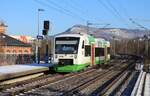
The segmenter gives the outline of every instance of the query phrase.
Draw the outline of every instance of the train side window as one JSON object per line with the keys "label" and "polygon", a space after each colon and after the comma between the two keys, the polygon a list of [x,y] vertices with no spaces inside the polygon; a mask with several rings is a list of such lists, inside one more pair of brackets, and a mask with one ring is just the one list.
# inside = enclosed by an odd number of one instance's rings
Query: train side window
{"label": "train side window", "polygon": [[83,39],[82,46],[82,50],[84,47],[84,41]]}
{"label": "train side window", "polygon": [[104,48],[95,48],[95,57],[104,56]]}
{"label": "train side window", "polygon": [[100,48],[100,56],[104,56],[104,48]]}
{"label": "train side window", "polygon": [[95,57],[99,57],[100,55],[100,48],[95,48]]}
{"label": "train side window", "polygon": [[87,46],[86,44],[85,49],[85,57],[90,56],[91,56],[91,46]]}

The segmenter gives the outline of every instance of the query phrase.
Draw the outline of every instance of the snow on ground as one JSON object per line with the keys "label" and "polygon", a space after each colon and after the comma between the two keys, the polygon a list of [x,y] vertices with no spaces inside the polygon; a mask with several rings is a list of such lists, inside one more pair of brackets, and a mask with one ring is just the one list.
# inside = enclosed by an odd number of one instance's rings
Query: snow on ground
{"label": "snow on ground", "polygon": [[148,73],[147,72],[145,85],[144,88],[145,86],[144,90],[145,88],[144,92],[144,96],[150,96],[150,74]]}
{"label": "snow on ground", "polygon": [[7,74],[21,72],[33,70],[37,69],[46,68],[52,66],[52,64],[38,64],[34,63],[36,64],[28,64],[14,65],[0,66],[0,74]]}

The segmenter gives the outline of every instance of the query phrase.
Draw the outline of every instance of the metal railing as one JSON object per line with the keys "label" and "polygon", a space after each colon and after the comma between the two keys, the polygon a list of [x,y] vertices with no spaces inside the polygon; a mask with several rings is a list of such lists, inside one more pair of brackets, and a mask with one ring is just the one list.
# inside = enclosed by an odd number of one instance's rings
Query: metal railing
{"label": "metal railing", "polygon": [[4,65],[8,65],[21,64],[29,64],[34,62],[34,56],[33,55],[21,54],[20,55],[14,54],[0,54],[0,66]]}

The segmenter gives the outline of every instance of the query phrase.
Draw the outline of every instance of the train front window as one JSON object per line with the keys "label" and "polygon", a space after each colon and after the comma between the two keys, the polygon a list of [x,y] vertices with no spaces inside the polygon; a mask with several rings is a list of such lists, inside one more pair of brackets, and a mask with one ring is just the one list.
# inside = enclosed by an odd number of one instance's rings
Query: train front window
{"label": "train front window", "polygon": [[58,37],[60,38],[56,38],[55,43],[55,53],[58,54],[77,54],[79,42],[79,38],[75,37]]}

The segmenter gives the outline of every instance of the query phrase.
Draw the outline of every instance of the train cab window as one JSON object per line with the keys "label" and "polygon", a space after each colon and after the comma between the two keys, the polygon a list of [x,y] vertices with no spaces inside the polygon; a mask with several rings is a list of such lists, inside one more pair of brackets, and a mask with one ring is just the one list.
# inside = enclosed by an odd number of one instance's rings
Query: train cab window
{"label": "train cab window", "polygon": [[86,58],[87,56],[91,56],[91,46],[87,46],[86,44],[85,49],[85,54]]}
{"label": "train cab window", "polygon": [[84,47],[84,41],[83,39],[82,46],[82,50]]}

